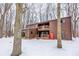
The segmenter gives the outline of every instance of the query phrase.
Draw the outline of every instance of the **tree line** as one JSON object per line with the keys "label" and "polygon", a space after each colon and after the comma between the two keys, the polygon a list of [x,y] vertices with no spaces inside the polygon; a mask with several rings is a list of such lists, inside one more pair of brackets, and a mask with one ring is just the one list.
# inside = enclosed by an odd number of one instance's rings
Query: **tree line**
{"label": "tree line", "polygon": [[13,3],[7,3],[3,4],[0,4],[0,38],[4,37],[5,35],[5,37],[9,36],[9,37],[13,35],[14,37],[13,50],[11,55],[13,56],[17,55],[17,56],[21,54],[22,53],[21,48],[21,42],[22,42],[21,38],[22,40],[21,35],[21,30],[26,27],[27,24],[33,24],[31,23],[41,22],[49,20],[53,20],[51,19],[55,18],[59,19],[57,21],[57,46],[58,48],[62,48],[62,44],[61,39],[62,41],[61,34],[61,17],[67,16],[71,16],[72,20],[71,20],[73,27],[73,37],[77,37],[78,33],[78,28],[79,24],[78,26],[79,16],[78,17],[79,13],[78,12],[79,8],[79,4],[75,3],[69,3],[63,4],[65,3],[59,4],[61,3],[55,4],[49,3],[45,4],[41,4],[40,2],[40,4],[36,4],[32,3],[31,4],[21,3],[11,4]]}

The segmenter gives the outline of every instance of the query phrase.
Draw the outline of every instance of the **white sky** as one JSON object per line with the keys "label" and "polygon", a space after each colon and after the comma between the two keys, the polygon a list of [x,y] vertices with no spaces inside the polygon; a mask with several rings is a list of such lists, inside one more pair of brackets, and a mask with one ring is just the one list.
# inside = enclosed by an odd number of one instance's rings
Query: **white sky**
{"label": "white sky", "polygon": [[59,3],[57,2],[64,3],[79,3],[79,0],[0,0],[1,3],[6,3],[4,2],[11,3]]}

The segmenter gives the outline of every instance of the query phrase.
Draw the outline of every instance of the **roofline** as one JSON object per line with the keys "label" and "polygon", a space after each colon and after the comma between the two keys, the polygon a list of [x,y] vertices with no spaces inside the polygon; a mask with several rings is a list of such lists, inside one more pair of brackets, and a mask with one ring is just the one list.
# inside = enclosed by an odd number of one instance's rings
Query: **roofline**
{"label": "roofline", "polygon": [[[39,24],[48,22],[57,20],[55,19],[51,20],[50,20],[42,22],[31,24],[25,25],[28,26]],[[66,17],[60,18],[62,19],[67,18],[71,18],[71,16]]]}

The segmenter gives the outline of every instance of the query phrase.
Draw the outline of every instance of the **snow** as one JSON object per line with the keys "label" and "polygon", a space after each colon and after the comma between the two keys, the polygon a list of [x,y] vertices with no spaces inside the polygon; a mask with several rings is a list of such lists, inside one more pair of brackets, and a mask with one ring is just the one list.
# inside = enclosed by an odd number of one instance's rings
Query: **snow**
{"label": "snow", "polygon": [[[34,39],[30,40],[26,39],[22,39],[22,54],[19,56],[79,56],[79,38],[73,38],[73,40],[62,40],[62,43],[63,47],[62,45],[63,48],[58,49],[57,46],[57,40],[46,40],[40,39],[38,40]],[[13,43],[13,37],[8,38],[2,37],[4,38],[0,38],[0,56],[10,56],[10,55],[12,51]]]}
{"label": "snow", "polygon": [[11,54],[13,43],[12,45],[13,41],[13,37],[7,38],[4,37],[0,39],[0,56],[9,56]]}

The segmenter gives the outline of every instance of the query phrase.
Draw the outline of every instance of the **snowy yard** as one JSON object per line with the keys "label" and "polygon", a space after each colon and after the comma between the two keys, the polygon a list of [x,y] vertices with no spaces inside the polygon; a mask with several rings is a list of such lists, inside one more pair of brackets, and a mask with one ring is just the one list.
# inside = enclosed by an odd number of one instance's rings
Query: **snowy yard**
{"label": "snowy yard", "polygon": [[[55,40],[40,40],[42,39],[38,40],[34,39],[35,40],[27,40],[23,39],[22,42],[22,52],[21,56],[79,56],[79,38],[75,38],[74,40],[74,37],[72,41],[68,40],[70,41],[64,40],[62,42],[63,48],[62,49],[58,49],[57,46],[57,41]],[[11,41],[13,41],[13,37],[9,37],[11,38],[1,38],[0,41],[0,56],[9,56],[11,54],[12,50],[12,46],[13,42]]]}

